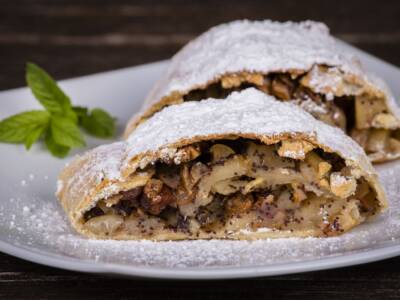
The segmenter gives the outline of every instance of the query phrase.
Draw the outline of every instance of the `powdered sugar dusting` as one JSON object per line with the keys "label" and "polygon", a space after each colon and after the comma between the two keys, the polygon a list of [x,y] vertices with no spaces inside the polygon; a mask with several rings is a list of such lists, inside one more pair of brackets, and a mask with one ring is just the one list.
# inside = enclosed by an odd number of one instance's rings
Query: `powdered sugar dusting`
{"label": "powdered sugar dusting", "polygon": [[309,85],[312,86],[314,91],[318,93],[323,93],[327,89],[333,90],[325,96],[327,100],[334,100],[334,95],[337,91],[338,87],[342,84],[342,78],[340,70],[336,67],[331,67],[326,70],[326,72],[319,72],[317,67],[313,67],[309,73],[310,79]]}
{"label": "powdered sugar dusting", "polygon": [[316,113],[320,114],[327,113],[328,111],[322,104],[318,104],[314,101],[311,99],[309,98],[305,100],[291,100],[290,102],[299,106],[306,111],[312,114],[312,113]]}
{"label": "powdered sugar dusting", "polygon": [[[400,186],[397,181],[400,176],[400,161],[378,166],[379,174],[384,185],[390,200],[390,209],[378,218],[355,229],[339,237],[323,238],[296,238],[249,241],[224,241],[220,240],[202,241],[159,242],[145,241],[112,241],[90,240],[81,237],[72,230],[61,208],[55,199],[44,200],[34,193],[21,193],[17,192],[12,204],[6,205],[7,200],[0,204],[0,227],[9,243],[28,247],[34,251],[38,249],[46,249],[49,253],[90,260],[102,263],[113,263],[131,266],[151,266],[173,268],[185,268],[189,267],[202,268],[212,267],[265,266],[284,263],[317,259],[391,245],[398,244],[400,237]],[[38,184],[37,190],[40,190],[40,182],[35,181],[33,185]]]}
{"label": "powdered sugar dusting", "polygon": [[243,71],[267,73],[280,71],[299,70],[309,70],[314,64],[322,64],[332,66],[337,66],[341,70],[368,80],[358,60],[350,53],[346,53],[342,48],[338,46],[325,24],[311,21],[297,23],[291,22],[280,23],[267,20],[263,21],[250,21],[244,20],[223,24],[215,27],[204,33],[188,44],[174,56],[167,72],[154,88],[147,98],[143,111],[153,104],[174,91],[185,92],[196,86],[202,85],[224,74]]}
{"label": "powdered sugar dusting", "polygon": [[172,143],[197,136],[203,136],[219,134],[254,134],[272,136],[287,133],[303,133],[315,136],[322,145],[326,145],[346,158],[360,162],[362,167],[369,172],[374,173],[373,169],[360,146],[340,130],[316,120],[309,114],[293,104],[281,102],[253,88],[249,88],[240,92],[234,92],[224,100],[209,99],[198,102],[186,102],[182,104],[167,107],[139,126],[127,139],[128,148],[127,162],[140,153],[148,151],[156,151]]}
{"label": "powdered sugar dusting", "polygon": [[[95,148],[77,159],[73,164],[80,166],[67,181],[58,184],[75,198],[89,193],[89,188],[94,188],[94,184],[88,185],[88,179],[98,182],[104,179],[113,180],[123,180],[121,170],[128,166],[137,155],[149,152],[158,152],[159,158],[173,158],[176,164],[180,162],[180,154],[178,150],[170,145],[186,139],[190,139],[194,137],[205,137],[210,135],[247,134],[262,136],[272,136],[290,133],[290,134],[301,133],[314,137],[321,144],[327,146],[349,160],[356,161],[361,164],[361,168],[373,175],[374,171],[364,152],[359,145],[337,128],[325,124],[315,119],[309,114],[294,104],[277,101],[271,96],[265,94],[253,88],[251,88],[238,92],[231,93],[225,100],[210,99],[197,102],[188,102],[167,107],[142,124],[124,141]],[[146,156],[139,161],[138,167],[143,168],[152,161]],[[102,190],[102,196],[106,197],[114,192],[114,185]],[[80,164],[81,159],[86,163]]]}
{"label": "powdered sugar dusting", "polygon": [[66,188],[73,198],[82,197],[91,192],[91,188],[92,188],[106,178],[112,180],[121,178],[121,167],[125,152],[126,143],[122,142],[118,142],[112,144],[100,146],[92,150],[85,153],[84,155],[76,157],[72,164],[68,165],[75,169],[71,175],[63,181],[59,180],[57,183],[57,194]]}

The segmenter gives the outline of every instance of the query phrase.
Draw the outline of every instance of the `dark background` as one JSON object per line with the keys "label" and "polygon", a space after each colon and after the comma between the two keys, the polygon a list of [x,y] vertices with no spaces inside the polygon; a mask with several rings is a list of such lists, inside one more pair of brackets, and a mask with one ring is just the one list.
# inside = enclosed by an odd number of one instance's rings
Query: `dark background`
{"label": "dark background", "polygon": [[[24,85],[24,63],[30,60],[41,65],[58,79],[77,76],[169,58],[185,43],[212,25],[239,18],[260,19],[268,18],[281,21],[311,19],[323,21],[330,27],[334,35],[392,63],[400,66],[400,0],[362,1],[350,0],[344,1],[324,0],[233,1],[134,1],[20,0],[1,0],[0,8],[0,90]],[[0,299],[141,299],[147,297],[153,299],[218,299],[268,298],[275,299],[289,298],[308,299],[355,299],[400,298],[400,258],[356,267],[286,276],[248,280],[201,282],[188,282],[117,279],[52,269],[0,254]]]}

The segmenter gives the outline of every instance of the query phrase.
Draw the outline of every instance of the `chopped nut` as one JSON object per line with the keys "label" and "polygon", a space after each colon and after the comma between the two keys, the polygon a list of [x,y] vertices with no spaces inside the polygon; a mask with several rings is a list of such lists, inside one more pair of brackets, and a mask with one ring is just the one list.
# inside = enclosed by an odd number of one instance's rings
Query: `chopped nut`
{"label": "chopped nut", "polygon": [[233,87],[237,87],[241,85],[242,81],[242,80],[239,76],[235,75],[229,75],[231,76],[226,76],[221,79],[221,85],[224,89],[228,89]]}
{"label": "chopped nut", "polygon": [[221,160],[226,158],[234,154],[235,154],[234,150],[231,148],[225,145],[221,144],[214,144],[210,149],[210,151],[212,155],[212,161],[215,162],[221,161]]}
{"label": "chopped nut", "polygon": [[331,174],[330,179],[330,185],[332,193],[337,196],[341,198],[346,198],[354,194],[356,190],[356,181],[353,177],[349,177],[341,175],[339,172],[335,172]]}
{"label": "chopped nut", "polygon": [[277,77],[279,78],[275,78],[272,82],[272,91],[273,95],[280,99],[285,100],[290,100],[292,97],[294,87],[292,82],[290,80],[285,80],[284,77]]}
{"label": "chopped nut", "polygon": [[370,132],[368,140],[366,147],[366,150],[370,152],[385,152],[387,146],[389,135],[389,131],[385,129],[372,129]]}
{"label": "chopped nut", "polygon": [[144,192],[149,198],[153,198],[155,197],[160,193],[163,186],[163,182],[161,180],[155,179],[154,178],[150,180],[149,181],[145,186],[144,188]]}
{"label": "chopped nut", "polygon": [[144,188],[143,193],[141,199],[141,204],[144,210],[151,214],[158,215],[167,205],[171,203],[176,202],[176,199],[172,193],[170,188],[165,185],[163,185],[162,181],[155,179],[151,179]]}
{"label": "chopped nut", "polygon": [[324,178],[319,181],[319,186],[328,190],[330,190],[330,186],[328,180]]}
{"label": "chopped nut", "polygon": [[282,141],[281,147],[279,148],[278,153],[281,157],[286,157],[296,159],[304,159],[306,154],[315,148],[314,145],[306,141],[296,140],[284,140],[286,141]]}
{"label": "chopped nut", "polygon": [[379,113],[373,118],[372,122],[372,126],[375,127],[389,129],[395,129],[399,127],[399,122],[396,118],[396,117],[391,114],[387,113]]}
{"label": "chopped nut", "polygon": [[264,78],[262,74],[252,73],[243,72],[243,73],[227,75],[222,78],[221,81],[221,85],[224,89],[228,89],[238,87],[243,83],[251,83],[257,85],[262,85],[264,81]]}
{"label": "chopped nut", "polygon": [[318,177],[321,178],[323,177],[331,170],[332,166],[332,165],[327,162],[323,161],[318,163]]}
{"label": "chopped nut", "polygon": [[187,146],[183,148],[182,148],[177,151],[175,161],[177,157],[178,159],[174,162],[178,164],[185,162],[193,160],[198,157],[201,153],[199,147],[191,146]]}
{"label": "chopped nut", "polygon": [[373,119],[377,115],[383,112],[386,108],[386,106],[383,99],[371,99],[364,96],[359,96],[355,98],[355,109],[356,129],[365,129],[370,127]]}
{"label": "chopped nut", "polygon": [[300,168],[302,173],[306,178],[306,179],[310,181],[314,181],[317,179],[321,179],[327,175],[331,169],[332,168],[331,164],[330,164],[322,159],[317,153],[313,152],[309,152],[306,156],[304,161],[300,164]]}

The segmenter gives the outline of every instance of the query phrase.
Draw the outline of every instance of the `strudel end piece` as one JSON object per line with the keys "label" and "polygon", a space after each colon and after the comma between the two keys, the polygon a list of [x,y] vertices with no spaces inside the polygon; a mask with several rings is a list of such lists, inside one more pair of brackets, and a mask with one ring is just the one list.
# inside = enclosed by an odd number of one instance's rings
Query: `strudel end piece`
{"label": "strudel end piece", "polygon": [[166,106],[187,101],[199,101],[210,97],[217,98],[224,98],[232,92],[252,86],[282,101],[290,101],[295,103],[318,119],[342,129],[362,146],[372,161],[377,162],[393,159],[400,157],[400,115],[399,110],[389,90],[381,80],[364,71],[358,60],[351,53],[346,53],[329,34],[328,28],[324,24],[309,21],[300,23],[291,23],[236,21],[213,28],[191,42],[175,55],[165,75],[156,85],[148,97],[140,113],[131,120],[126,129],[127,135],[141,122]]}

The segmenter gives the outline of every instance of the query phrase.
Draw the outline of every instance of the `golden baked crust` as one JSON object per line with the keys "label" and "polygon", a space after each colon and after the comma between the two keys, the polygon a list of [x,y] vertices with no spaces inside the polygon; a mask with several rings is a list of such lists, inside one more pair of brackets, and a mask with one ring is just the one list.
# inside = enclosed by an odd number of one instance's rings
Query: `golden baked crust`
{"label": "golden baked crust", "polygon": [[[362,150],[339,130],[317,121],[294,105],[278,102],[258,91],[252,89],[233,94],[226,101],[212,100],[193,102],[167,108],[140,126],[127,141],[99,147],[78,158],[66,167],[60,175],[58,197],[73,225],[80,233],[91,238],[168,240],[173,239],[223,238],[234,239],[248,239],[297,236],[326,236],[340,234],[380,213],[387,205],[385,196],[374,171]],[[323,219],[318,207],[307,214],[306,221],[318,216],[317,225],[298,227],[277,211],[270,219],[258,215],[275,203],[280,210],[290,191],[293,217],[304,208],[312,204],[331,205],[341,204],[334,213],[335,219]],[[215,208],[208,206],[213,203],[225,203],[223,207],[227,222],[211,226],[207,220]],[[175,213],[177,209],[188,223],[165,226],[169,217],[161,214],[169,207]],[[196,177],[201,179],[188,189],[197,197],[177,198],[182,182]],[[175,184],[163,175],[163,166],[169,171],[179,168],[179,181]],[[203,168],[207,170],[199,176],[192,175]],[[121,204],[123,200],[133,204],[127,208]],[[244,106],[243,97],[250,98]],[[264,221],[257,223],[257,215]]]}
{"label": "golden baked crust", "polygon": [[237,91],[252,86],[282,101],[292,101],[321,121],[341,128],[361,145],[373,162],[382,162],[400,157],[400,113],[391,93],[381,80],[363,70],[362,66],[351,54],[347,53],[337,45],[323,24],[312,22],[297,23],[253,22],[244,21],[224,24],[208,31],[190,43],[174,56],[170,67],[148,96],[140,112],[131,119],[125,130],[125,138],[142,122],[164,107],[189,101],[198,101],[212,97],[223,99],[233,91]]}

